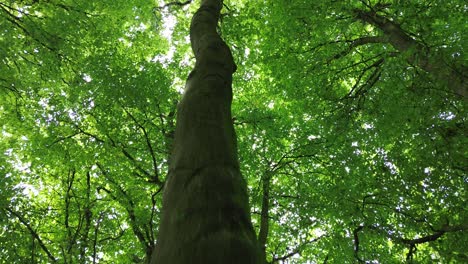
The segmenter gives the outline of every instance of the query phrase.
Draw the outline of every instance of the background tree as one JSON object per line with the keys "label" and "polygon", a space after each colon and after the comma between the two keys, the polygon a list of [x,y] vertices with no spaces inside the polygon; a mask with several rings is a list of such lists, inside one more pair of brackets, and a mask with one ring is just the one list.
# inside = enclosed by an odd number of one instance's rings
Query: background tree
{"label": "background tree", "polygon": [[[232,119],[237,132],[241,170],[247,183],[254,229],[270,263],[349,262],[399,263],[404,262],[466,263],[467,226],[466,199],[466,46],[466,7],[459,1],[287,1],[254,1],[230,0],[222,11],[219,31],[229,44],[238,69],[233,81]],[[0,226],[0,260],[7,263],[91,262],[140,263],[149,258],[158,236],[162,195],[174,134],[176,107],[187,75],[194,65],[188,35],[189,22],[199,2],[105,1],[0,1],[0,126]]]}

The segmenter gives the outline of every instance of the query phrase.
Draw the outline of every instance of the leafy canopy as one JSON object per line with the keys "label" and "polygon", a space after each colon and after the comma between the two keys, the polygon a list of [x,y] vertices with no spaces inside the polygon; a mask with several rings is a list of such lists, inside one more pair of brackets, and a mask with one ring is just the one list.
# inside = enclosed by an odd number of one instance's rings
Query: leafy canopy
{"label": "leafy canopy", "polygon": [[[230,46],[238,66],[234,82],[233,119],[237,132],[242,171],[248,183],[254,223],[261,243],[266,244],[266,257],[269,262],[290,263],[399,263],[405,261],[417,263],[454,263],[467,261],[467,185],[466,88],[466,5],[460,1],[304,1],[256,1],[226,0],[219,32]],[[175,123],[176,106],[193,62],[188,37],[189,18],[199,4],[195,2],[131,1],[6,1],[0,1],[0,126],[0,261],[7,263],[89,262],[140,263],[150,255],[156,239],[161,205],[161,191],[165,178]]]}

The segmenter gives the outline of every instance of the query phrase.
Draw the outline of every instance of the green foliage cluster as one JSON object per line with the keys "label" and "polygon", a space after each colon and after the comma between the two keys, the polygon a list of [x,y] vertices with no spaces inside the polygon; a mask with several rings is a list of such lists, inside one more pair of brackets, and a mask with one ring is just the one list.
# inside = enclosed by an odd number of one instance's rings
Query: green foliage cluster
{"label": "green foliage cluster", "polygon": [[[322,1],[226,0],[219,32],[232,49],[238,68],[234,82],[233,119],[237,132],[242,171],[248,183],[254,227],[267,235],[259,240],[266,245],[266,261],[273,263],[462,263],[468,262],[468,239],[467,196],[466,61],[466,4],[458,0],[398,1],[374,0]],[[163,184],[168,165],[175,123],[176,106],[193,62],[188,36],[190,16],[197,6],[197,2],[52,0],[48,1],[16,1],[0,0],[0,263],[143,263],[151,253],[157,236]]]}

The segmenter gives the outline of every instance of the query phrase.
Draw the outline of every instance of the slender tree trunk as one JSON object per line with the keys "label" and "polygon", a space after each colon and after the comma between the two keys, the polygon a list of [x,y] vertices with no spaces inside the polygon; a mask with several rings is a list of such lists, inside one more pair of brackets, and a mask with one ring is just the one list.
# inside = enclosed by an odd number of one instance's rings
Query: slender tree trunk
{"label": "slender tree trunk", "polygon": [[237,154],[236,138],[231,118],[232,84],[232,76],[236,68],[229,48],[215,31],[222,6],[222,0],[202,0],[201,6],[192,19],[190,34],[192,48],[196,58],[196,66],[187,79],[185,93],[178,107],[177,121],[172,156],[163,198],[163,212],[155,249],[151,263],[156,264],[181,264],[190,263],[194,264],[243,263],[260,263],[260,251],[251,222],[246,185],[240,172]]}
{"label": "slender tree trunk", "polygon": [[266,251],[269,229],[269,219],[270,197],[270,185],[271,179],[273,172],[266,171],[262,178],[262,191],[263,195],[262,198],[262,202],[260,222],[260,228],[258,238],[261,251],[261,258],[266,261]]}

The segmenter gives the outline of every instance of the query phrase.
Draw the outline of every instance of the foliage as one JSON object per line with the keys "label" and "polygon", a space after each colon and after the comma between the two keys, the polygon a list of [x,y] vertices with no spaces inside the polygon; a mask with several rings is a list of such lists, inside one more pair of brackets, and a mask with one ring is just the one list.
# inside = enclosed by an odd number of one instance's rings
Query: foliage
{"label": "foliage", "polygon": [[[460,1],[303,1],[254,1],[226,0],[220,32],[232,49],[238,68],[235,78],[233,112],[243,173],[248,182],[254,224],[258,232],[266,231],[267,261],[283,263],[401,263],[461,263],[467,261],[467,202],[466,67],[466,5]],[[0,262],[5,263],[141,263],[150,254],[157,236],[162,189],[169,160],[177,102],[193,61],[187,37],[190,17],[198,3],[192,2],[113,1],[4,1],[0,2],[0,101],[1,138],[0,144]]]}

